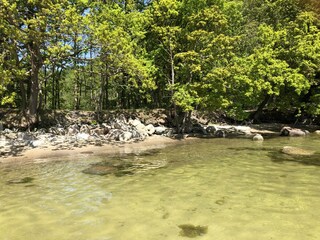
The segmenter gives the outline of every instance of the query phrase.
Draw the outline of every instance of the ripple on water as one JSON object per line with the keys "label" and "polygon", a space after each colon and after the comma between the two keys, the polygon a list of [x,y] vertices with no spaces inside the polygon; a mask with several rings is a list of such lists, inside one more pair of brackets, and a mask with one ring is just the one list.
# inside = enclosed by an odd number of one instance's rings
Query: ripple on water
{"label": "ripple on water", "polygon": [[[97,163],[110,160],[107,156],[73,161],[63,161],[11,166],[0,166],[0,239],[28,240],[33,239],[148,239],[160,240],[167,239],[185,239],[178,226],[207,226],[209,230],[198,239],[251,240],[283,239],[281,240],[319,239],[320,205],[320,183],[319,166],[302,164],[290,161],[273,161],[284,145],[307,146],[311,150],[317,151],[319,141],[314,143],[312,138],[293,140],[282,138],[280,139],[268,139],[259,145],[245,139],[212,139],[171,147],[152,154],[142,155],[138,157],[131,156],[132,160],[153,163],[165,161],[167,165],[163,168],[152,168],[147,171],[137,171],[134,175],[124,176],[120,178],[113,175],[99,176],[85,174],[81,171]],[[21,179],[32,176],[34,186],[26,187],[22,184],[6,184],[12,179]]]}

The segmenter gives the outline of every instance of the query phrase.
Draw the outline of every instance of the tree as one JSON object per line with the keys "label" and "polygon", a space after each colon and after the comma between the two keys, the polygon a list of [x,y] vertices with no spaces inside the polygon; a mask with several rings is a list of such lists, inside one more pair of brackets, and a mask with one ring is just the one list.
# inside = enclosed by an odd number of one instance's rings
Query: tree
{"label": "tree", "polygon": [[[90,24],[91,40],[96,49],[98,57],[96,63],[99,67],[100,79],[96,106],[96,110],[101,110],[108,107],[109,98],[108,93],[111,91],[116,91],[116,98],[119,98],[122,108],[129,108],[136,101],[143,101],[149,99],[146,93],[143,98],[141,94],[155,88],[152,76],[153,69],[151,61],[149,60],[144,51],[143,45],[140,45],[144,39],[143,16],[139,11],[133,10],[126,12],[116,4],[105,5],[97,3],[91,7],[92,12],[89,16],[89,20],[94,24]],[[137,89],[139,94],[136,94]],[[128,4],[126,10],[128,10]]]}
{"label": "tree", "polygon": [[17,67],[24,69],[27,74],[21,79],[15,79],[21,81],[19,85],[22,102],[26,101],[27,104],[22,104],[22,106],[27,108],[31,123],[36,123],[37,114],[41,106],[39,104],[39,98],[41,94],[41,84],[40,73],[50,53],[58,56],[58,52],[63,53],[69,50],[66,44],[62,44],[64,36],[62,21],[65,15],[65,10],[68,6],[68,0],[48,1],[50,0],[42,1],[35,0],[33,1],[19,1],[3,0],[0,5],[1,13],[4,22],[8,23],[10,31],[10,40],[14,43],[16,54],[18,57],[18,61],[16,60]]}

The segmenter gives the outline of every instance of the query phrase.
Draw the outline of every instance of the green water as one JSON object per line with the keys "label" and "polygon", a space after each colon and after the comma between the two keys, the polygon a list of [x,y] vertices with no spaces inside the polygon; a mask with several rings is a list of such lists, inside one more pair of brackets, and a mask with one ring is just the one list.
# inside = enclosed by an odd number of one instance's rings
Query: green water
{"label": "green water", "polygon": [[[320,239],[320,157],[318,160],[320,138],[309,137],[305,138],[277,138],[265,140],[262,144],[246,139],[213,139],[194,141],[163,149],[151,155],[132,156],[132,159],[143,158],[149,162],[164,161],[168,163],[165,167],[138,172],[120,177],[113,175],[102,176],[85,174],[81,172],[93,163],[107,160],[108,156],[90,157],[85,155],[81,158],[54,162],[10,165],[0,164],[0,240],[7,240],[108,240],[142,240],[187,239],[180,227],[192,225],[204,227],[203,236],[193,236],[197,239],[224,240],[254,240],[279,239],[283,240]],[[303,157],[293,158],[282,155],[279,151],[284,145],[301,147],[318,152],[313,158]]]}

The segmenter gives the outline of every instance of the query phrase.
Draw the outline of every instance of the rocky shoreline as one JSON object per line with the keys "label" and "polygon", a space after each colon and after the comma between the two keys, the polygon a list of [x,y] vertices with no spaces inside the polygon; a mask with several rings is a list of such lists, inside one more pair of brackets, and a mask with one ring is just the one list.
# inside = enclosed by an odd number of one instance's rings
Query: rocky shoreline
{"label": "rocky shoreline", "polygon": [[264,136],[277,136],[281,135],[288,136],[305,136],[309,132],[304,130],[289,127],[282,125],[274,125],[271,130],[266,127],[246,126],[225,125],[208,123],[204,124],[202,119],[194,119],[194,123],[188,133],[182,135],[175,132],[175,128],[169,127],[166,123],[166,115],[157,113],[155,117],[146,116],[142,117],[136,114],[128,115],[122,114],[112,115],[103,119],[98,123],[95,118],[81,118],[72,111],[68,121],[61,121],[57,124],[49,127],[23,131],[23,130],[5,128],[0,123],[0,157],[5,158],[18,156],[22,156],[27,150],[36,149],[43,149],[49,151],[56,151],[77,149],[88,146],[99,146],[130,143],[141,142],[155,135],[173,139],[181,139],[191,137],[203,138],[224,137],[237,137],[250,138],[256,141],[263,141]]}

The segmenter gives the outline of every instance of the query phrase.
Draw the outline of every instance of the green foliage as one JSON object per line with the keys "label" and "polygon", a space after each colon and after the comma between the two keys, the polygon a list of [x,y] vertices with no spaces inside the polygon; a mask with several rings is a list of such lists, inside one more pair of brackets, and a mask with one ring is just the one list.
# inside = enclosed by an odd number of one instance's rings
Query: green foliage
{"label": "green foliage", "polygon": [[35,111],[42,108],[66,108],[100,110],[110,108],[167,107],[175,107],[185,112],[200,109],[223,110],[233,117],[241,119],[248,117],[247,110],[258,110],[262,108],[288,109],[319,116],[320,54],[319,10],[317,2],[312,0],[205,0],[103,1],[33,0],[25,1],[1,0],[0,5],[0,87],[1,106],[14,106]]}

